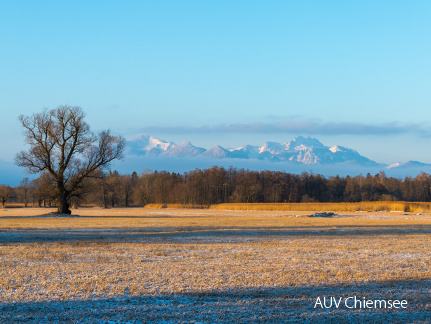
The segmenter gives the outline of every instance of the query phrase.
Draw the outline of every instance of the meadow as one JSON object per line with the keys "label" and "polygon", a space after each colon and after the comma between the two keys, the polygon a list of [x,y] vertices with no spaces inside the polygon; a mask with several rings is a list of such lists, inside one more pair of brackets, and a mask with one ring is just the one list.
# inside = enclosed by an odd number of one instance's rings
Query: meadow
{"label": "meadow", "polygon": [[296,211],[335,212],[346,212],[365,211],[370,212],[381,211],[394,212],[399,211],[410,212],[414,212],[418,213],[431,211],[431,203],[427,202],[415,202],[393,201],[366,201],[364,202],[340,202],[336,203],[326,202],[294,203],[224,203],[209,205],[166,204],[149,204],[144,207],[147,208],[172,208],[203,209],[234,210],[275,211]]}
{"label": "meadow", "polygon": [[[31,321],[39,323],[48,322],[172,322],[241,322],[274,323],[297,322],[380,322],[427,323],[431,309],[430,285],[431,281],[431,216],[430,212],[343,211],[330,218],[310,217],[315,210],[305,205],[303,210],[259,210],[160,208],[75,208],[71,217],[42,216],[53,210],[40,208],[11,208],[0,211],[0,321],[7,323]],[[404,299],[409,302],[406,310],[314,308],[316,298],[325,296]]]}

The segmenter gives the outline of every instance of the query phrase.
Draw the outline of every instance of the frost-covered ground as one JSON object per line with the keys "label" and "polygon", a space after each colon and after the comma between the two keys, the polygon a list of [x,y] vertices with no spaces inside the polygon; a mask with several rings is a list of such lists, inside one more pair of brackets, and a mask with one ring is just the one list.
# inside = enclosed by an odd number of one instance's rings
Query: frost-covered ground
{"label": "frost-covered ground", "polygon": [[[394,295],[393,289],[385,285],[376,284],[345,287],[330,287],[318,288],[314,287],[298,288],[248,290],[232,292],[209,292],[198,294],[181,294],[100,299],[35,302],[4,304],[0,306],[2,321],[6,323],[21,322],[49,323],[54,322],[66,323],[71,322],[120,323],[149,323],[153,322],[172,323],[308,323],[430,323],[430,306],[419,303],[411,305],[407,311],[387,310],[366,310],[334,309],[328,310],[314,309],[315,296],[346,295],[355,294],[361,296],[371,296],[376,295],[381,297]],[[418,299],[429,300],[429,290],[416,289],[422,285],[407,282],[402,284],[396,283],[397,297],[408,298],[410,293],[414,293]]]}
{"label": "frost-covered ground", "polygon": [[[158,322],[165,323],[209,323],[254,322],[281,323],[288,322],[429,323],[431,318],[431,251],[431,222],[429,214],[383,213],[348,213],[335,218],[290,217],[299,213],[194,210],[96,209],[82,209],[74,211],[74,218],[33,217],[48,212],[37,209],[0,210],[0,321],[5,323],[22,322],[47,323],[53,322],[140,323]],[[409,306],[404,310],[372,310],[339,308],[323,309],[314,307],[317,297],[356,297],[369,299],[406,299]]]}

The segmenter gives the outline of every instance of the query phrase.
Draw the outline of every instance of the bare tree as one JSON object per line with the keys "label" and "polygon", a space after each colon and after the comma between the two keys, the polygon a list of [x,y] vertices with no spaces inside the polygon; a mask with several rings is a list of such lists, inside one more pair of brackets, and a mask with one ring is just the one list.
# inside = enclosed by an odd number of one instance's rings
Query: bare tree
{"label": "bare tree", "polygon": [[30,181],[26,176],[20,183],[20,188],[22,192],[24,202],[24,206],[27,207],[28,203],[29,192],[30,186]]}
{"label": "bare tree", "polygon": [[39,177],[31,181],[32,192],[33,194],[33,199],[37,201],[38,207],[42,207],[51,206],[51,202],[56,199],[57,194],[56,191],[55,183],[51,175],[46,171],[41,173]]}
{"label": "bare tree", "polygon": [[30,145],[30,149],[19,153],[16,157],[16,162],[18,166],[26,167],[30,173],[48,172],[55,183],[58,214],[70,214],[69,204],[71,198],[80,194],[85,188],[86,179],[98,176],[100,170],[108,166],[111,161],[122,158],[125,145],[125,140],[121,137],[112,136],[109,131],[103,131],[96,135],[90,131],[90,127],[84,120],[85,115],[81,107],[60,106],[60,107],[30,116],[21,115],[19,119],[24,129],[26,143]]}
{"label": "bare tree", "polygon": [[0,187],[0,199],[2,206],[3,210],[5,208],[5,204],[8,199],[12,196],[13,192],[13,188],[7,185],[1,184]]}

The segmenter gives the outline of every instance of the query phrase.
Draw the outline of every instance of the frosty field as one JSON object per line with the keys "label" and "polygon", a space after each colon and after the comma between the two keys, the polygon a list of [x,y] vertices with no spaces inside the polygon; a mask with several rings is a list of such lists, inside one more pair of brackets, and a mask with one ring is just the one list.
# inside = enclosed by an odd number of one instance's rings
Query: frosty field
{"label": "frosty field", "polygon": [[[12,208],[0,211],[0,322],[57,322],[136,323],[159,322],[167,323],[262,322],[274,323],[295,322],[396,322],[427,323],[431,318],[431,213],[350,212],[339,213],[333,218],[304,217],[314,212],[272,211],[251,211],[121,208],[111,209],[87,208],[73,210],[73,217],[38,217],[53,210]],[[404,310],[378,309],[314,308],[316,297],[341,297],[357,296],[369,299],[405,299],[409,306]]]}

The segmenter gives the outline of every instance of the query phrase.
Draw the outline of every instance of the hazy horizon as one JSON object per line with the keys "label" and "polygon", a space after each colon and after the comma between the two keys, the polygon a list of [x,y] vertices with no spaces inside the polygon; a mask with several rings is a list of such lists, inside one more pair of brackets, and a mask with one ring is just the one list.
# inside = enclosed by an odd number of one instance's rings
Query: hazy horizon
{"label": "hazy horizon", "polygon": [[180,142],[185,140],[206,148],[219,144],[223,146],[260,145],[268,141],[287,141],[297,136],[311,136],[328,146],[339,145],[352,148],[376,162],[389,164],[411,160],[431,163],[431,150],[427,150],[431,136],[431,119],[428,115],[431,99],[428,93],[431,75],[431,63],[427,55],[431,45],[426,41],[431,30],[429,16],[431,5],[428,1],[391,1],[348,3],[335,2],[310,4],[293,2],[227,1],[210,2],[188,1],[126,2],[102,1],[63,3],[53,1],[19,2],[5,1],[0,6],[0,27],[6,32],[2,35],[1,76],[0,160],[12,162],[16,153],[25,148],[18,116],[41,112],[45,108],[52,109],[65,104],[82,107],[87,115],[86,120],[94,131],[109,129],[128,138],[144,133],[169,141]]}

